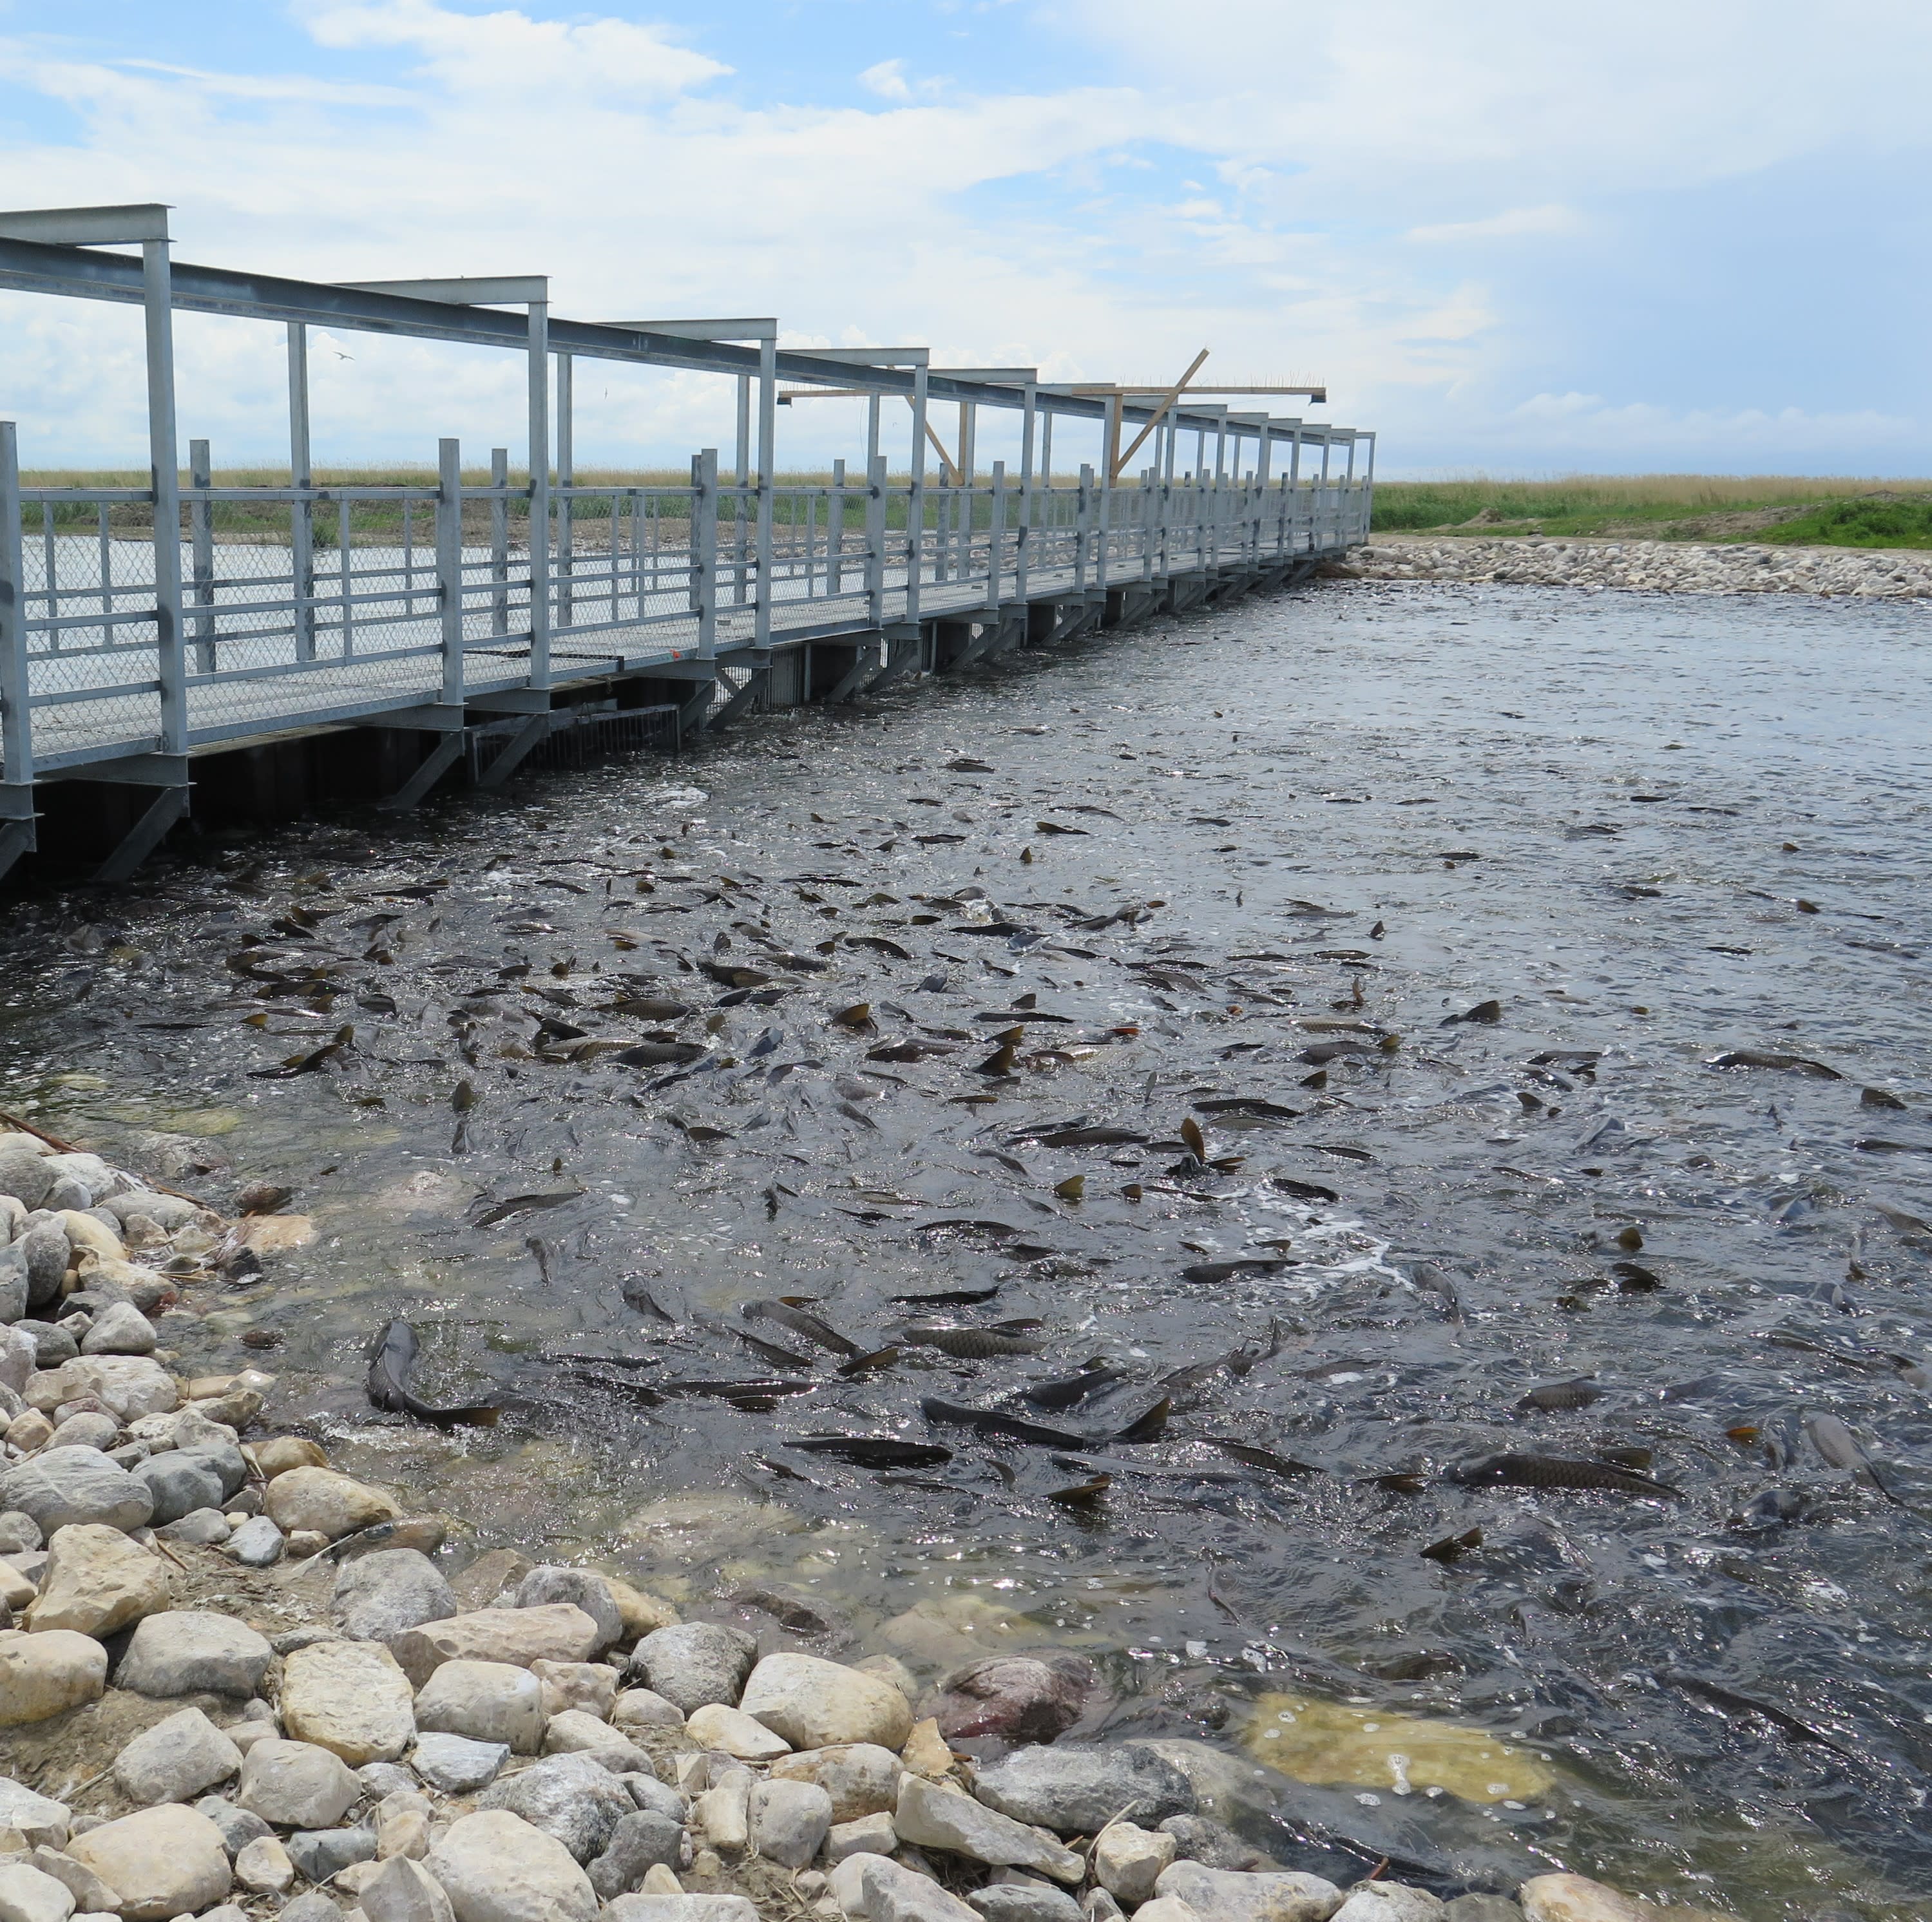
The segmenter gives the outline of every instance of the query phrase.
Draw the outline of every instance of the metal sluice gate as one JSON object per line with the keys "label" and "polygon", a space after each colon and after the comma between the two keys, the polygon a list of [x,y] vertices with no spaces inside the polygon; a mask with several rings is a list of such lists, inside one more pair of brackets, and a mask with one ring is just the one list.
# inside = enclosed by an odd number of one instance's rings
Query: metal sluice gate
{"label": "metal sluice gate", "polygon": [[[146,205],[0,213],[0,288],[142,308],[150,474],[146,487],[22,486],[16,424],[0,420],[0,875],[35,846],[36,796],[56,781],[122,782],[153,796],[97,878],[124,879],[190,810],[191,761],[226,749],[350,727],[414,731],[429,745],[390,802],[411,806],[460,763],[479,784],[498,787],[522,763],[564,766],[631,745],[669,745],[758,707],[851,698],[909,673],[959,669],[1010,650],[1290,581],[1368,537],[1374,434],[1204,403],[1202,393],[1326,394],[1319,388],[1194,388],[1202,356],[1171,388],[1046,382],[1031,368],[935,368],[926,349],[788,349],[772,319],[584,322],[552,316],[543,276],[322,284],[196,265],[172,258],[166,208]],[[309,331],[316,326],[494,347],[526,359],[530,460],[518,479],[502,448],[466,476],[459,439],[439,440],[434,477],[353,486],[318,483],[310,457]],[[244,317],[286,330],[289,484],[218,486],[206,441],[178,442],[172,319],[176,310]],[[737,434],[729,466],[705,448],[674,484],[575,479],[574,369],[580,359],[701,372],[735,382]],[[777,410],[815,397],[866,401],[864,447],[810,485],[777,482]],[[1018,415],[1019,460],[980,471],[974,441],[982,409]],[[1055,477],[1054,424],[1086,423],[1099,457]],[[881,443],[910,409],[910,447],[896,466]],[[957,448],[940,438],[933,409],[957,409]],[[59,449],[32,448],[35,466],[57,466]]]}

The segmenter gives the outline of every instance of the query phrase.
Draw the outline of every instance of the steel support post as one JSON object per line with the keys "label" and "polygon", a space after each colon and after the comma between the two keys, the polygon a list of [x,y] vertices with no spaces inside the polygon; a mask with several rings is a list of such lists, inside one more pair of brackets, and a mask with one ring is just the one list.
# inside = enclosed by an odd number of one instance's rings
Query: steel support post
{"label": "steel support post", "polygon": [[1322,462],[1315,518],[1318,540],[1325,545],[1328,520],[1330,511],[1330,478],[1331,448],[1330,443],[1324,439],[1322,448]]}
{"label": "steel support post", "polygon": [[[1298,519],[1300,510],[1301,490],[1300,472],[1302,440],[1300,425],[1298,422],[1292,431],[1291,440],[1290,469],[1288,478],[1292,500],[1292,513]],[[1291,528],[1291,538],[1298,531]]]}
{"label": "steel support post", "polygon": [[[574,625],[572,502],[568,490],[574,486],[574,356],[560,352],[556,356],[556,485],[560,491],[556,507],[558,600],[559,624],[566,628]],[[614,517],[612,526],[612,566],[615,569],[616,526]]]}
{"label": "steel support post", "polygon": [[1016,598],[1022,604],[1027,601],[1030,552],[1034,521],[1034,446],[1038,412],[1036,383],[1030,379],[1024,385],[1022,408],[1021,471],[1018,526],[1016,535],[1015,560]]}
{"label": "steel support post", "polygon": [[[888,464],[885,457],[875,452],[870,455],[866,512],[866,584],[868,624],[876,629],[884,627]],[[873,419],[877,421],[877,403],[875,400]]]}
{"label": "steel support post", "polygon": [[914,622],[920,618],[920,579],[923,562],[925,493],[924,483],[928,420],[928,369],[923,364],[914,369],[914,421],[908,505],[904,619]]}
{"label": "steel support post", "polygon": [[698,658],[708,661],[716,660],[718,482],[717,449],[706,448],[692,457],[691,470],[693,503],[691,535],[692,591],[698,616]]}
{"label": "steel support post", "polygon": [[986,606],[989,613],[997,611],[1001,603],[1000,586],[1006,515],[1006,490],[1004,461],[995,461],[992,467],[989,545]]}
{"label": "steel support post", "polygon": [[1076,589],[1084,591],[1087,586],[1090,553],[1094,485],[1094,471],[1090,465],[1083,463],[1079,469],[1077,508],[1075,571]]}
{"label": "steel support post", "polygon": [[290,513],[294,652],[297,661],[313,661],[316,652],[314,588],[313,557],[314,503],[306,495],[313,485],[307,327],[302,322],[287,324],[287,376],[291,487],[296,493]]}
{"label": "steel support post", "polygon": [[775,337],[767,337],[759,343],[758,450],[758,517],[756,530],[758,591],[754,619],[754,643],[762,648],[770,646],[774,595],[773,567],[773,522],[775,504],[775,458],[776,375]]}
{"label": "steel support post", "polygon": [[1376,433],[1371,433],[1366,436],[1368,445],[1367,464],[1364,481],[1364,500],[1360,530],[1362,539],[1366,542],[1371,535],[1372,521],[1372,500],[1376,442]]}
{"label": "steel support post", "polygon": [[551,684],[550,372],[548,301],[532,300],[528,305],[528,430],[530,493],[529,541],[530,642],[526,685],[532,689],[548,691]]}
{"label": "steel support post", "polygon": [[490,631],[493,635],[506,635],[509,631],[509,607],[508,532],[508,450],[500,447],[492,450],[490,469],[491,581]]}
{"label": "steel support post", "polygon": [[152,494],[156,650],[160,694],[159,751],[176,756],[186,752],[188,726],[182,587],[178,451],[176,433],[172,319],[172,277],[169,242],[163,239],[142,241],[146,388]]}
{"label": "steel support post", "polygon": [[438,487],[435,526],[442,669],[440,700],[444,704],[460,707],[464,697],[464,588],[463,564],[460,442],[457,438],[442,438],[438,442]]}
{"label": "steel support post", "polygon": [[1040,484],[1043,490],[1050,490],[1052,485],[1052,433],[1054,415],[1050,403],[1045,409],[1041,429],[1040,477]]}
{"label": "steel support post", "polygon": [[735,502],[732,542],[734,604],[742,604],[747,598],[748,591],[749,529],[743,490],[749,488],[751,473],[751,376],[746,374],[737,376],[734,477],[736,487],[741,490]]}
{"label": "steel support post", "polygon": [[1161,532],[1160,573],[1163,580],[1172,573],[1172,537],[1174,496],[1174,477],[1178,435],[1178,425],[1171,417],[1162,427],[1163,445],[1157,449],[1162,472],[1160,499]]}
{"label": "steel support post", "polygon": [[209,442],[195,439],[189,444],[190,505],[192,602],[196,610],[192,617],[196,670],[202,673],[213,673],[216,664],[214,607],[214,600],[212,504],[207,496],[212,483]]}
{"label": "steel support post", "polygon": [[0,421],[0,874],[35,847],[32,750],[21,512],[16,424]]}

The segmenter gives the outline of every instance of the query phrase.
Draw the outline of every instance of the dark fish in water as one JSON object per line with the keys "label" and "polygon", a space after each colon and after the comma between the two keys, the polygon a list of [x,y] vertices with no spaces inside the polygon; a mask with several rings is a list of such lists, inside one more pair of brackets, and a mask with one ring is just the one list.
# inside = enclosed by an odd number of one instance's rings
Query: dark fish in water
{"label": "dark fish in water", "polygon": [[[1069,1126],[1034,1137],[1044,1145],[1054,1147],[1111,1145],[1145,1144],[1150,1138],[1144,1134],[1123,1128],[1106,1126]],[[1023,1140],[1029,1138],[1023,1135],[1010,1138]]]}
{"label": "dark fish in water", "polygon": [[978,1360],[1013,1355],[1029,1355],[1039,1353],[1046,1345],[1042,1341],[975,1328],[913,1327],[902,1330],[901,1340],[916,1345],[934,1348],[955,1358]]}
{"label": "dark fish in water", "polygon": [[1832,1468],[1864,1472],[1881,1494],[1896,1505],[1909,1506],[1887,1486],[1846,1425],[1837,1417],[1828,1414],[1807,1415],[1804,1422],[1805,1432],[1821,1456]]}
{"label": "dark fish in water", "polygon": [[942,1445],[911,1442],[896,1438],[828,1435],[793,1439],[782,1444],[788,1448],[830,1456],[864,1468],[924,1467],[942,1465],[952,1459],[952,1452]]}
{"label": "dark fish in water", "polygon": [[1798,1519],[1804,1510],[1804,1500],[1798,1491],[1782,1488],[1772,1488],[1760,1492],[1733,1519],[1734,1525],[1757,1531],[1780,1527]]}
{"label": "dark fish in water", "polygon": [[1294,1264],[1282,1258],[1242,1258],[1192,1264],[1180,1270],[1180,1279],[1191,1283],[1215,1285],[1244,1276],[1274,1274]]}
{"label": "dark fish in water", "polygon": [[543,1194],[533,1194],[516,1196],[487,1207],[471,1224],[476,1228],[491,1227],[523,1213],[550,1209],[578,1198],[586,1191],[581,1189]]}
{"label": "dark fish in water", "polygon": [[1084,1481],[1064,1488],[1048,1492],[1047,1499],[1062,1506],[1076,1507],[1088,1507],[1111,1486],[1112,1476],[1106,1473],[1096,1473]]}
{"label": "dark fish in water", "polygon": [[1659,1495],[1682,1500],[1682,1492],[1652,1478],[1600,1460],[1528,1454],[1502,1453],[1479,1459],[1450,1471],[1450,1478],[1466,1486],[1514,1486],[1601,1491],[1635,1495]]}
{"label": "dark fish in water", "polygon": [[1906,1107],[1905,1103],[1888,1091],[1871,1087],[1865,1087],[1861,1090],[1860,1104],[1866,1107],[1902,1111]]}
{"label": "dark fish in water", "polygon": [[1194,1105],[1198,1111],[1210,1114],[1263,1120],[1287,1120],[1298,1118],[1302,1112],[1260,1099],[1241,1097],[1198,1101]]}
{"label": "dark fish in water", "polygon": [[894,1304],[932,1306],[978,1304],[995,1298],[1000,1292],[1000,1285],[997,1284],[985,1288],[946,1291],[925,1294],[896,1296],[890,1298]]}
{"label": "dark fish in water", "polygon": [[1425,1547],[1420,1552],[1424,1557],[1444,1563],[1453,1561],[1466,1552],[1482,1546],[1483,1535],[1480,1528],[1473,1528],[1460,1534],[1442,1539]]}
{"label": "dark fish in water", "polygon": [[663,1308],[640,1281],[634,1277],[626,1279],[621,1285],[623,1298],[628,1305],[639,1312],[650,1315],[667,1324],[674,1324],[676,1318]]}
{"label": "dark fish in water", "polygon": [[1072,1406],[1087,1397],[1126,1378],[1125,1369],[1097,1365],[1086,1369],[1071,1376],[1042,1382],[1021,1391],[1022,1399],[1036,1406],[1056,1411]]}
{"label": "dark fish in water", "polygon": [[810,1372],[813,1365],[808,1359],[777,1344],[769,1342],[745,1330],[734,1327],[729,1331],[760,1357],[781,1369],[801,1373]]}
{"label": "dark fish in water", "polygon": [[1228,1437],[1204,1436],[1203,1441],[1245,1464],[1288,1479],[1327,1472],[1320,1468],[1260,1447]]}
{"label": "dark fish in water", "polygon": [[1008,1438],[1075,1450],[1084,1450],[1091,1445],[1088,1438],[1030,1421],[1024,1417],[1003,1411],[973,1408],[928,1397],[920,1402],[921,1411],[929,1421],[941,1424],[966,1426],[982,1435]]}
{"label": "dark fish in water", "polygon": [[1340,1199],[1338,1192],[1323,1185],[1276,1175],[1270,1178],[1270,1186],[1297,1200],[1335,1204]]}
{"label": "dark fish in water", "polygon": [[367,1381],[367,1393],[372,1405],[386,1412],[401,1412],[436,1426],[464,1425],[494,1426],[500,1411],[495,1405],[473,1405],[439,1409],[423,1402],[410,1392],[407,1383],[421,1345],[415,1330],[406,1321],[399,1319],[390,1321],[382,1330],[371,1353]]}
{"label": "dark fish in water", "polygon": [[1438,1025],[1446,1026],[1462,1024],[1498,1024],[1502,1020],[1502,1004],[1498,1000],[1492,999],[1479,1003],[1462,1014],[1447,1016]]}
{"label": "dark fish in water", "polygon": [[1428,1486],[1426,1474],[1415,1471],[1390,1471],[1367,1478],[1366,1485],[1372,1486],[1386,1492],[1405,1495],[1420,1493]]}
{"label": "dark fish in water", "polygon": [[1788,1712],[1738,1693],[1722,1685],[1684,1670],[1675,1669],[1662,1671],[1662,1679],[1732,1714],[1748,1715],[1763,1720],[1795,1740],[1818,1744],[1849,1759],[1858,1759],[1828,1736]]}
{"label": "dark fish in water", "polygon": [[1748,1050],[1730,1051],[1714,1058],[1709,1065],[1722,1068],[1738,1067],[1796,1072],[1814,1078],[1840,1080],[1845,1078],[1838,1071],[1821,1063],[1790,1054]]}
{"label": "dark fish in water", "polygon": [[1465,1312],[1459,1291],[1454,1279],[1436,1264],[1424,1260],[1412,1263],[1408,1277],[1411,1286],[1419,1291],[1436,1294],[1446,1303],[1451,1320],[1459,1323],[1463,1321]]}
{"label": "dark fish in water", "polygon": [[698,1043],[674,1042],[646,1042],[620,1049],[608,1057],[622,1065],[644,1067],[686,1065],[702,1057],[708,1051]]}
{"label": "dark fish in water", "polygon": [[1528,1391],[1515,1405],[1517,1412],[1569,1411],[1587,1408],[1605,1397],[1610,1391],[1592,1383],[1588,1378],[1577,1378],[1560,1383],[1540,1385]]}
{"label": "dark fish in water", "polygon": [[671,1022],[682,1019],[694,1011],[692,1005],[674,1000],[645,997],[626,997],[596,1010],[599,1012],[614,1013],[632,1018],[659,1022]]}
{"label": "dark fish in water", "polygon": [[1142,1415],[1107,1439],[1116,1444],[1142,1444],[1158,1440],[1162,1435],[1172,1408],[1171,1399],[1163,1398]]}
{"label": "dark fish in water", "polygon": [[772,1321],[850,1360],[858,1357],[864,1351],[856,1343],[792,1301],[782,1299],[754,1300],[744,1303],[741,1311],[746,1316]]}
{"label": "dark fish in water", "polygon": [[836,1372],[842,1378],[852,1378],[875,1369],[890,1366],[899,1359],[901,1351],[898,1346],[887,1346],[860,1356],[839,1366]]}

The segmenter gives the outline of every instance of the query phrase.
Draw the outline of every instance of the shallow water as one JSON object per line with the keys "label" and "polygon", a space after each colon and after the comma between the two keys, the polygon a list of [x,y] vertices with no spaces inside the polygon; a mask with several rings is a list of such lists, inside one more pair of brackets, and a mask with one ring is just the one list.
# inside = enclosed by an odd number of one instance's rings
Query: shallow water
{"label": "shallow water", "polygon": [[[1927,1364],[1932,1075],[1924,610],[1408,585],[1334,587],[1145,628],[846,712],[776,715],[688,755],[540,779],[513,801],[239,842],[104,910],[45,903],[8,937],[0,1104],[103,1144],[158,1129],[207,1137],[242,1179],[288,1181],[320,1239],[216,1300],[181,1357],[196,1369],[270,1356],[284,1419],[493,1541],[606,1560],[676,1598],[772,1628],[754,1591],[836,1652],[892,1651],[928,1675],[979,1651],[1058,1645],[1089,1654],[1106,1679],[1083,1730],[1191,1735],[1292,1764],[1326,1786],[1250,1773],[1268,1846],[1310,1867],[1383,1855],[1447,1891],[1560,1865],[1751,1918],[1917,1915],[1932,1878],[1923,1810],[1932,1703],[1924,1659],[1932,1404],[1894,1361]],[[440,1432],[374,1414],[362,1393],[363,1345],[396,1313],[424,1333],[418,1393],[512,1403],[499,1429]],[[1459,1484],[1445,1471],[1502,1450],[1582,1456],[1642,1448],[1673,1497]],[[967,1362],[892,1339],[909,1318],[980,1327],[1037,1317],[1041,1353]],[[1085,1449],[986,1440],[921,1415],[921,1398],[1016,1411],[1090,1441]],[[950,1462],[873,1473],[784,1444],[834,1431],[944,1444]],[[890,1364],[842,1379],[836,1355],[738,1304],[790,1294]],[[565,1057],[582,1039],[666,1033],[710,1045],[696,1071]],[[632,1395],[584,1355],[649,1358],[640,1383],[809,1381],[804,1393]],[[1118,1387],[1056,1413],[1010,1399],[1096,1357],[1126,1372]],[[1820,1412],[1849,1423],[1883,1480],[1828,1468],[1803,1426]],[[1584,1409],[1518,1414],[1526,1390],[1583,1375],[1607,1393]],[[1827,1740],[1808,1740],[1695,1692],[1685,1675],[1774,1707]],[[348,1024],[353,1043],[313,1073],[253,1078]],[[681,1020],[598,1012],[628,991],[692,1003]],[[1257,1444],[1320,1471],[1286,1477],[1202,1438]],[[1712,1063],[1728,1050],[1798,1057],[1839,1075]],[[988,1301],[919,1311],[895,1297],[998,1287]],[[703,961],[772,977],[736,1006]],[[980,1073],[1007,1025],[1024,1027],[1010,1076]],[[1741,1525],[1753,1498],[1782,1489],[1790,1519]],[[1166,1393],[1164,1440],[1117,1438]],[[910,1063],[871,1052],[916,1037],[952,1051]],[[1271,1265],[1191,1282],[1184,1269],[1244,1257]],[[1100,1471],[1112,1485],[1084,1505],[1048,1497]],[[1447,1562],[1420,1551],[1474,1528],[1481,1541]],[[774,1364],[727,1322],[801,1358]],[[495,1204],[567,1195],[482,1225]],[[1410,1278],[1432,1263],[1462,1305]],[[1076,1127],[1127,1138],[1046,1145]],[[1215,1109],[1249,1096],[1292,1114]]]}

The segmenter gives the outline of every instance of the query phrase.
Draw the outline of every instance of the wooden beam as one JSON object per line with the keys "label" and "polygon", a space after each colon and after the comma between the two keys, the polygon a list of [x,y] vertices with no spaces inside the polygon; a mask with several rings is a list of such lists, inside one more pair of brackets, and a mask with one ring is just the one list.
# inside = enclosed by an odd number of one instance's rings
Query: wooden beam
{"label": "wooden beam", "polygon": [[[1129,462],[1160,423],[1208,357],[1209,349],[1202,348],[1176,383],[1166,392],[1159,405],[1136,439],[1124,452],[1118,452],[1118,437],[1115,441],[1116,457],[1109,480],[1117,484]],[[1120,401],[1117,398],[1115,419],[1118,424]]]}

